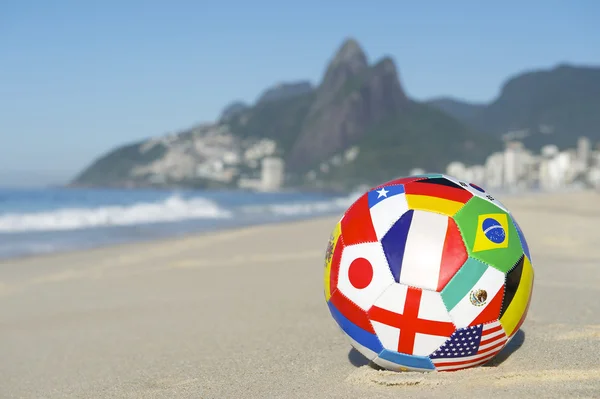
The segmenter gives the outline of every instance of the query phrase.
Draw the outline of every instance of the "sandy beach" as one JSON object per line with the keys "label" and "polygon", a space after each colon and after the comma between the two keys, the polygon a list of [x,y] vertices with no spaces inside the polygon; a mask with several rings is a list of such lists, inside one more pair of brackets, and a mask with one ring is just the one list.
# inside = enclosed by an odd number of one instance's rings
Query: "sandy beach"
{"label": "sandy beach", "polygon": [[383,398],[468,397],[535,398],[600,397],[600,235],[596,226],[600,222],[599,193],[542,194],[501,199],[509,207],[528,237],[536,278],[528,320],[508,347],[487,367],[451,373],[394,373],[372,369],[340,333],[327,308],[322,288],[323,260],[327,240],[337,217],[283,224],[262,226],[176,239],[5,261],[0,266],[0,398]]}

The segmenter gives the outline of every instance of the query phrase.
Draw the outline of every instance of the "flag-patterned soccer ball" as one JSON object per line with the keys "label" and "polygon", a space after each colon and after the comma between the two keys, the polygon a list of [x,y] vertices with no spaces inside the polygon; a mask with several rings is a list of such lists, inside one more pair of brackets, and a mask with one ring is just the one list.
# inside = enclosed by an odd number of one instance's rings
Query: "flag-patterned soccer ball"
{"label": "flag-patterned soccer ball", "polygon": [[326,253],[324,284],[326,301],[333,317],[354,348],[371,361],[385,369],[399,371],[449,371],[482,365],[492,359],[518,331],[526,316],[531,298],[534,277],[528,245],[521,229],[507,208],[479,186],[442,174],[429,174],[394,180],[369,190],[350,206],[333,231]]}

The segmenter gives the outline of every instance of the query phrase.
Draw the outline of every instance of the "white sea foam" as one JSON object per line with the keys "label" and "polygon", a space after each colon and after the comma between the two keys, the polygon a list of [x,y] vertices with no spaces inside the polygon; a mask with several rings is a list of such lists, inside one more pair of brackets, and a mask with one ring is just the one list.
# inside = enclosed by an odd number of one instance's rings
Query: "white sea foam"
{"label": "white sea foam", "polygon": [[13,232],[40,231],[73,230],[93,227],[112,226],[122,226],[162,222],[172,222],[193,219],[231,218],[231,212],[218,206],[218,204],[203,198],[184,199],[176,195],[174,195],[161,202],[138,203],[128,206],[108,206],[93,208],[67,208],[43,212],[21,213],[11,213],[0,215],[0,232],[6,233]]}
{"label": "white sea foam", "polygon": [[353,193],[345,197],[338,197],[327,200],[309,202],[303,201],[292,201],[290,202],[245,206],[240,209],[240,212],[247,215],[259,215],[285,217],[293,218],[296,217],[308,217],[326,214],[339,213],[344,211],[364,193]]}
{"label": "white sea foam", "polygon": [[353,193],[345,197],[341,197],[326,201],[320,201],[305,203],[285,203],[269,205],[265,207],[267,211],[276,215],[287,216],[297,216],[319,214],[324,213],[345,211],[355,200],[359,198],[362,193]]}
{"label": "white sea foam", "polygon": [[144,202],[126,206],[105,206],[93,208],[66,208],[40,212],[18,213],[10,213],[0,214],[0,233],[11,233],[76,230],[96,227],[119,226],[128,226],[164,222],[174,222],[197,219],[230,219],[241,215],[246,223],[249,217],[259,222],[264,218],[281,217],[281,218],[306,217],[322,214],[342,212],[363,193],[354,193],[346,197],[339,197],[328,200],[309,202],[290,202],[256,205],[249,205],[231,209],[221,206],[217,203],[207,199],[199,197],[187,199],[174,195],[161,202]]}

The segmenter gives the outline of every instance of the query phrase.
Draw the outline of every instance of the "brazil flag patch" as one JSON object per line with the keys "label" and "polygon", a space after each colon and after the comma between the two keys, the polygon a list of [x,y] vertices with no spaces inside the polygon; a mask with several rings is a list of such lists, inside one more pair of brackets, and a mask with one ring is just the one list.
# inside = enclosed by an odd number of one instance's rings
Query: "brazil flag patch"
{"label": "brazil flag patch", "polygon": [[474,196],[454,217],[457,224],[464,238],[465,243],[470,256],[492,266],[505,273],[512,269],[524,253],[519,236],[510,215],[492,203]]}

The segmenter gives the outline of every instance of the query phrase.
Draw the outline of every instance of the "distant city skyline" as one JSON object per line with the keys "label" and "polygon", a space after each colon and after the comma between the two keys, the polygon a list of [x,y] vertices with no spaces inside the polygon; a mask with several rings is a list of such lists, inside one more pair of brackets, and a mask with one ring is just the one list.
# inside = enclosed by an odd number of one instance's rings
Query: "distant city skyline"
{"label": "distant city skyline", "polygon": [[0,85],[2,89],[0,127],[0,185],[33,185],[65,182],[102,154],[119,145],[185,128],[197,123],[214,121],[225,105],[236,100],[252,103],[267,87],[285,81],[308,80],[317,85],[331,56],[346,37],[357,38],[372,62],[389,54],[397,64],[401,84],[409,96],[419,101],[447,95],[472,102],[492,102],[507,78],[524,71],[551,68],[563,63],[600,66],[600,28],[594,17],[600,14],[600,3],[592,1],[506,1],[495,6],[470,0],[458,3],[444,3],[428,0],[413,4],[389,1],[355,6],[338,0],[322,3],[313,0],[288,4],[272,1],[222,1],[218,3],[183,1],[165,3],[142,1],[88,3],[65,0],[49,1],[4,2],[0,7]]}

